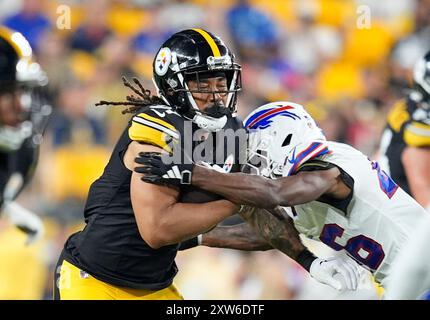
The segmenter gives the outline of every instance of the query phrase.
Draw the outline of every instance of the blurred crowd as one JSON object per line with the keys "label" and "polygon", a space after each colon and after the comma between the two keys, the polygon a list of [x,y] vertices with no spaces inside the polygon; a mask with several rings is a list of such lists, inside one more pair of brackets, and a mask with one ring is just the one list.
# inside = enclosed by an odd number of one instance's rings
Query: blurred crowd
{"label": "blurred crowd", "polygon": [[[123,101],[128,92],[122,84],[121,76],[131,77],[136,76],[155,94],[152,82],[152,60],[162,42],[171,34],[182,29],[200,27],[219,35],[236,54],[243,69],[242,78],[243,90],[238,103],[239,114],[244,117],[254,108],[268,101],[289,100],[306,106],[323,129],[328,139],[349,143],[370,156],[376,154],[387,111],[396,101],[404,96],[410,85],[412,65],[430,48],[430,0],[394,0],[386,2],[374,0],[144,0],[49,0],[0,1],[0,23],[23,33],[33,47],[36,58],[48,74],[50,81],[49,89],[54,112],[45,136],[35,179],[18,201],[45,218],[46,234],[44,240],[30,247],[24,246],[24,236],[0,219],[0,299],[51,299],[53,266],[67,236],[77,229],[82,228],[84,203],[89,186],[102,172],[113,146],[130,117],[121,114],[121,106],[96,107],[95,103],[101,100]],[[187,299],[291,299],[311,297],[306,290],[309,280],[308,275],[287,257],[275,251],[248,253],[217,249],[197,248],[178,255],[179,275],[176,282]],[[332,296],[326,294],[316,298],[328,298]]]}

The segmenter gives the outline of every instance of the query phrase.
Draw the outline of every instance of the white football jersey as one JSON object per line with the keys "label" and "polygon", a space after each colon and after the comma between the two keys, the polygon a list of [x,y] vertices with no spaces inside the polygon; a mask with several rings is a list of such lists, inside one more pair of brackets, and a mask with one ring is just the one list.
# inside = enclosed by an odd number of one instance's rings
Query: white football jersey
{"label": "white football jersey", "polygon": [[352,197],[344,212],[330,204],[314,201],[293,207],[291,211],[297,230],[312,239],[321,241],[335,250],[345,250],[349,256],[374,273],[375,279],[384,286],[391,267],[401,247],[424,219],[429,219],[425,210],[411,197],[394,183],[392,179],[382,170],[376,162],[372,162],[363,154],[349,145],[326,141],[315,141],[306,145],[298,146],[291,152],[286,160],[283,170],[283,176],[293,175],[301,165],[316,155],[318,159],[334,164],[346,172],[354,181]]}

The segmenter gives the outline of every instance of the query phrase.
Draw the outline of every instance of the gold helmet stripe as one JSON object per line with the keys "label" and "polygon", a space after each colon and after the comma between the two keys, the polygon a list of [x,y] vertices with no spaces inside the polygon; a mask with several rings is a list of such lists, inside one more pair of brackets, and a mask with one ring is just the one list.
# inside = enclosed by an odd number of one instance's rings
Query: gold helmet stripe
{"label": "gold helmet stripe", "polygon": [[202,35],[209,45],[212,50],[214,57],[219,57],[221,56],[220,51],[217,45],[211,36],[205,31],[201,29],[192,29]]}
{"label": "gold helmet stripe", "polygon": [[12,30],[3,26],[0,26],[0,37],[2,38],[10,44],[15,50],[19,58],[31,58],[32,54],[32,51],[30,46],[28,42],[21,33]]}

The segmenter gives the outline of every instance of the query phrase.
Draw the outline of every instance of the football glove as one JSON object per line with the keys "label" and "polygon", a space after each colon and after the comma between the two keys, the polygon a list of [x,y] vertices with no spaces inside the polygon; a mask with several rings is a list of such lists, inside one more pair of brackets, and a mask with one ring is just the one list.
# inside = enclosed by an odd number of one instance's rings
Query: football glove
{"label": "football glove", "polygon": [[5,214],[11,223],[20,230],[24,232],[27,236],[26,244],[28,245],[36,241],[41,238],[44,233],[44,227],[42,222],[40,218],[34,213],[23,207],[15,202],[10,202],[5,205],[3,210]]}
{"label": "football glove", "polygon": [[330,286],[337,290],[342,291],[346,289],[349,290],[356,290],[357,288],[360,276],[360,271],[358,266],[352,259],[339,257],[333,257],[326,259],[322,259],[318,258],[314,260],[310,268],[310,274],[313,278],[322,283]]}
{"label": "football glove", "polygon": [[135,158],[135,162],[140,165],[135,167],[134,171],[143,174],[141,178],[144,182],[156,184],[171,185],[177,186],[182,184],[191,185],[192,174],[194,163],[186,164],[177,164],[173,163],[169,164],[165,164],[160,153],[152,152],[140,152],[138,157]]}

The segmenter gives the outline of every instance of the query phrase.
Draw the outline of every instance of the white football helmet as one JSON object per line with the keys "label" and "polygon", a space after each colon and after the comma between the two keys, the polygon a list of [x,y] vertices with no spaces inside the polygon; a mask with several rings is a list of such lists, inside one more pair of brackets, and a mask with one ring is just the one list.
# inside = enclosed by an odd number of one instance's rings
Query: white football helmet
{"label": "white football helmet", "polygon": [[[317,125],[314,120],[305,109],[301,105],[290,102],[280,101],[263,105],[252,112],[244,121],[244,126],[248,131],[248,139],[247,162],[244,167],[243,171],[261,175],[272,178],[277,178],[282,176],[286,165],[291,167],[300,160],[306,160],[300,158],[301,151],[306,151],[306,156],[315,156],[320,154],[323,149],[323,143],[326,139],[322,131]],[[290,156],[293,160],[288,162]]]}

